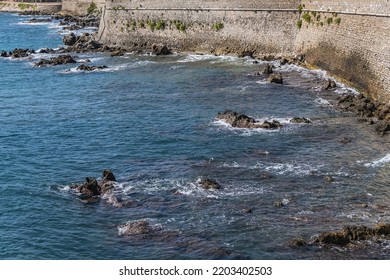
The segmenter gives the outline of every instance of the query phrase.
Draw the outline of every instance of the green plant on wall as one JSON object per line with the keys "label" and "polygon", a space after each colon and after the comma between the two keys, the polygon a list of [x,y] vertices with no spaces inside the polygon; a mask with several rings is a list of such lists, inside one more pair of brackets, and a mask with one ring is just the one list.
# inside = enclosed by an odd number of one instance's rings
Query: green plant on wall
{"label": "green plant on wall", "polygon": [[224,24],[221,22],[217,22],[219,23],[214,23],[212,27],[212,29],[215,29],[213,30],[218,31],[224,28]]}
{"label": "green plant on wall", "polygon": [[341,18],[336,18],[335,21],[336,24],[339,25],[340,25],[341,21]]}
{"label": "green plant on wall", "polygon": [[173,23],[176,27],[176,29],[182,32],[185,32],[187,28],[187,27],[184,23],[179,20],[174,20]]}
{"label": "green plant on wall", "polygon": [[309,13],[304,13],[302,16],[302,18],[305,22],[310,23],[311,23],[312,19]]}
{"label": "green plant on wall", "polygon": [[298,30],[299,29],[301,29],[303,21],[302,23],[302,19],[299,19],[297,23]]}
{"label": "green plant on wall", "polygon": [[97,7],[95,3],[93,2],[91,2],[91,3],[87,9],[87,13],[90,14],[96,11],[97,9]]}

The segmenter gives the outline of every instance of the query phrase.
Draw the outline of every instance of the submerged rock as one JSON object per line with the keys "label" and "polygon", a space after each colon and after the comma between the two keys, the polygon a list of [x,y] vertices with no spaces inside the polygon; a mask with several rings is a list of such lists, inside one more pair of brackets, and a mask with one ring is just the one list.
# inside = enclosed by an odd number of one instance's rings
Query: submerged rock
{"label": "submerged rock", "polygon": [[155,229],[157,228],[152,227],[148,221],[143,220],[141,221],[131,222],[124,224],[118,226],[119,232],[120,235],[125,236],[145,235],[149,234],[157,230]]}
{"label": "submerged rock", "polygon": [[204,178],[198,181],[198,182],[201,187],[208,190],[213,189],[213,190],[217,190],[221,189],[221,186],[216,180],[208,178]]}

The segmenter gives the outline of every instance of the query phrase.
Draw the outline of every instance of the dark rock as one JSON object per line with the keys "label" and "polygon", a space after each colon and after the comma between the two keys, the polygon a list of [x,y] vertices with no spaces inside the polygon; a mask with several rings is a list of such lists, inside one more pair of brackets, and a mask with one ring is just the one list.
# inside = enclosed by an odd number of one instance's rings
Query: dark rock
{"label": "dark rock", "polygon": [[332,176],[326,175],[325,177],[324,175],[324,180],[329,183],[334,182],[334,178]]}
{"label": "dark rock", "polygon": [[73,33],[72,33],[65,35],[63,38],[63,43],[67,46],[71,46],[75,45],[75,44],[77,40],[77,38],[75,34]]}
{"label": "dark rock", "polygon": [[351,241],[344,231],[340,231],[336,232],[327,232],[321,233],[319,237],[315,239],[314,243],[327,244],[339,245],[343,246],[348,244]]}
{"label": "dark rock", "polygon": [[254,128],[273,129],[277,129],[282,127],[281,123],[275,120],[271,121],[258,122],[257,123],[255,119],[244,114],[239,114],[236,112],[229,110],[227,110],[221,113],[218,113],[217,118],[218,119],[223,120],[227,123],[236,128]]}
{"label": "dark rock", "polygon": [[91,177],[87,177],[85,183],[77,188],[76,190],[86,198],[87,198],[100,195],[101,193],[101,189],[96,179]]}
{"label": "dark rock", "polygon": [[390,235],[390,224],[380,224],[378,225],[374,228],[374,230],[376,235],[386,236]]}
{"label": "dark rock", "polygon": [[251,208],[245,208],[241,210],[243,211],[242,212],[246,214],[249,214],[253,212]]}
{"label": "dark rock", "polygon": [[156,55],[169,55],[173,53],[168,49],[169,48],[165,45],[161,45],[153,44],[152,47],[152,53]]}
{"label": "dark rock", "polygon": [[155,229],[149,224],[149,222],[142,220],[144,221],[139,221],[127,223],[119,226],[120,230],[120,235],[126,236],[145,235],[152,233]]}
{"label": "dark rock", "polygon": [[304,239],[300,238],[296,238],[296,239],[291,240],[289,243],[290,246],[299,247],[301,247],[307,245],[307,243]]}
{"label": "dark rock", "polygon": [[45,66],[54,65],[71,64],[76,63],[76,61],[72,56],[68,55],[60,55],[62,56],[55,57],[48,59],[42,59],[38,62],[34,65],[40,67]]}
{"label": "dark rock", "polygon": [[50,18],[35,18],[31,19],[27,22],[30,23],[43,23],[50,22],[53,20]]}
{"label": "dark rock", "polygon": [[15,59],[16,58],[24,58],[29,56],[34,53],[35,53],[35,51],[31,49],[23,49],[15,48],[10,54],[11,57]]}
{"label": "dark rock", "polygon": [[385,121],[382,121],[378,122],[378,123],[375,128],[376,132],[378,132],[380,134],[385,135],[383,134],[388,134],[390,131],[390,123],[389,123]]}
{"label": "dark rock", "polygon": [[284,206],[284,205],[282,201],[280,200],[278,200],[274,202],[274,207],[279,208],[285,207]]}
{"label": "dark rock", "polygon": [[0,56],[3,57],[9,57],[9,54],[5,51],[1,51]]}
{"label": "dark rock", "polygon": [[289,121],[291,122],[289,123],[300,124],[311,124],[312,122],[312,121],[306,118],[302,117],[295,117]]}
{"label": "dark rock", "polygon": [[44,49],[39,49],[41,50],[37,51],[37,53],[44,54],[51,54],[55,53],[55,50],[50,48],[42,48]]}
{"label": "dark rock", "polygon": [[256,128],[271,129],[278,129],[282,127],[282,124],[278,121],[274,120],[272,121],[265,121],[262,123],[256,123],[255,126]]}
{"label": "dark rock", "polygon": [[107,68],[107,66],[89,66],[82,64],[76,68],[78,69],[76,70],[83,71],[91,71],[103,69]]}
{"label": "dark rock", "polygon": [[114,181],[115,183],[116,179],[112,171],[113,170],[108,169],[104,169],[106,170],[103,170],[103,181]]}
{"label": "dark rock", "polygon": [[272,74],[273,72],[273,65],[271,64],[266,64],[266,65],[263,71],[263,74],[268,75]]}
{"label": "dark rock", "polygon": [[270,83],[283,84],[283,78],[281,74],[279,73],[274,73],[276,74],[271,74],[268,79],[269,84]]}
{"label": "dark rock", "polygon": [[353,141],[349,138],[347,137],[343,137],[339,139],[339,143],[340,142],[344,144],[347,144]]}
{"label": "dark rock", "polygon": [[207,178],[204,178],[199,181],[199,185],[203,188],[208,190],[213,189],[213,190],[217,190],[221,189],[221,186],[216,180]]}
{"label": "dark rock", "polygon": [[337,85],[335,81],[329,79],[327,80],[323,83],[322,88],[323,90],[327,90],[332,89],[337,87]]}

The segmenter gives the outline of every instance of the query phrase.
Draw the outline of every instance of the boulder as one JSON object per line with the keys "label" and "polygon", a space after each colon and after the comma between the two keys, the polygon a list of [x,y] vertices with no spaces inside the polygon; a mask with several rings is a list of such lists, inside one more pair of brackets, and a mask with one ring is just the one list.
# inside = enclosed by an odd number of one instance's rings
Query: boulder
{"label": "boulder", "polygon": [[273,65],[271,64],[266,64],[265,68],[263,70],[263,74],[268,75],[272,74],[273,72]]}
{"label": "boulder", "polygon": [[271,129],[278,129],[282,127],[282,124],[278,121],[274,120],[272,121],[265,121],[262,123],[256,123],[255,126],[256,128]]}
{"label": "boulder", "polygon": [[101,188],[98,183],[96,179],[91,177],[87,177],[86,180],[86,182],[82,185],[77,187],[76,189],[79,193],[83,195],[83,198],[89,198],[95,196],[97,196],[101,194]]}
{"label": "boulder", "polygon": [[5,51],[1,51],[0,56],[1,57],[7,57],[10,55]]}
{"label": "boulder", "polygon": [[76,43],[77,39],[76,35],[73,33],[72,33],[65,35],[63,38],[63,43],[67,46],[72,46]]}
{"label": "boulder", "polygon": [[152,53],[156,55],[168,55],[172,54],[172,53],[165,44],[163,45],[153,44],[152,47]]}
{"label": "boulder", "polygon": [[327,80],[323,83],[321,88],[324,90],[329,90],[337,87],[337,85],[335,81],[329,79]]}
{"label": "boulder", "polygon": [[120,235],[127,236],[146,235],[151,233],[155,230],[154,229],[147,221],[143,220],[141,221],[131,222],[121,225],[117,226],[120,230]]}
{"label": "boulder", "polygon": [[35,52],[34,50],[30,49],[23,49],[15,48],[10,54],[11,57],[15,59],[16,58],[24,58],[29,56]]}
{"label": "boulder", "polygon": [[76,68],[78,69],[76,70],[83,71],[91,71],[103,69],[107,68],[107,66],[90,66],[83,64],[82,64]]}
{"label": "boulder", "polygon": [[279,84],[283,84],[283,78],[281,74],[279,73],[273,73],[275,74],[271,74],[268,78],[268,82],[271,83]]}
{"label": "boulder", "polygon": [[217,190],[221,189],[221,186],[216,180],[207,178],[202,178],[204,179],[199,180],[199,182],[198,182],[201,187],[208,190],[212,189],[213,190]]}
{"label": "boulder", "polygon": [[48,59],[41,59],[39,62],[35,63],[35,66],[39,67],[53,65],[71,64],[76,63],[76,61],[72,56],[68,55],[60,55],[62,56],[55,57]]}
{"label": "boulder", "polygon": [[238,113],[231,110],[227,110],[225,111],[217,114],[217,119],[222,120],[231,125],[232,127],[237,128],[254,128],[273,129],[277,129],[282,127],[281,123],[275,120],[271,121],[257,122],[255,119],[244,114],[238,114]]}
{"label": "boulder", "polygon": [[290,123],[299,124],[308,124],[312,123],[312,121],[306,118],[302,117],[295,117],[291,119],[290,122]]}

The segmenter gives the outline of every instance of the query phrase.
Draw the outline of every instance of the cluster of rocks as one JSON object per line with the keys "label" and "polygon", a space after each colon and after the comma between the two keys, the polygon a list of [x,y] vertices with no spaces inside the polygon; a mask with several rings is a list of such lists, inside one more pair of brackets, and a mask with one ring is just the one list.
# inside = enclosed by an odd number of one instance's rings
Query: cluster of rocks
{"label": "cluster of rocks", "polygon": [[106,168],[103,172],[103,179],[99,181],[92,177],[86,177],[84,184],[80,185],[75,185],[71,187],[74,190],[81,195],[81,199],[85,202],[95,202],[97,197],[104,195],[114,188],[116,180],[113,172]]}
{"label": "cluster of rocks", "polygon": [[76,68],[76,70],[81,71],[86,71],[88,72],[98,70],[105,69],[108,67],[104,65],[102,66],[91,66],[83,64],[82,64]]}
{"label": "cluster of rocks", "polygon": [[346,226],[341,230],[321,233],[320,235],[313,240],[309,241],[300,238],[292,240],[290,244],[295,246],[314,245],[318,244],[321,245],[330,245],[345,246],[352,243],[356,241],[363,241],[379,239],[384,238],[390,238],[390,224],[381,224],[377,225],[373,228],[365,226]]}
{"label": "cluster of rocks", "polygon": [[[244,114],[240,114],[231,110],[227,110],[223,112],[217,114],[217,119],[222,120],[230,125],[235,128],[246,128],[253,129],[251,128],[273,129],[279,129],[283,126],[280,122],[276,120],[259,122],[255,120],[255,119]],[[291,118],[290,123],[299,124],[308,124],[312,122],[309,119],[300,117],[296,117],[292,119]]]}
{"label": "cluster of rocks", "polygon": [[59,26],[64,26],[64,29],[73,30],[80,29],[88,27],[94,27],[98,28],[100,23],[100,16],[99,16],[95,14],[90,14],[83,16],[78,16],[67,14],[57,14],[52,17],[52,19],[59,20],[60,20]]}
{"label": "cluster of rocks", "polygon": [[35,50],[31,49],[23,49],[17,48],[9,52],[5,51],[1,51],[0,54],[1,57],[9,57],[14,59],[17,58],[24,58],[28,57],[32,54],[35,53]]}
{"label": "cluster of rocks", "polygon": [[390,105],[388,104],[381,103],[364,96],[365,95],[359,94],[361,95],[346,95],[339,98],[338,104],[342,109],[353,112],[360,116],[362,120],[367,122],[371,125],[375,125],[376,131],[381,134],[390,134]]}

